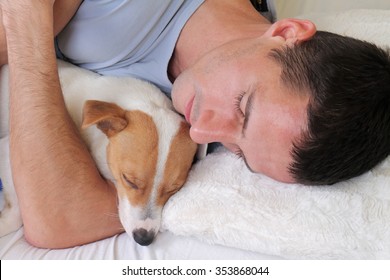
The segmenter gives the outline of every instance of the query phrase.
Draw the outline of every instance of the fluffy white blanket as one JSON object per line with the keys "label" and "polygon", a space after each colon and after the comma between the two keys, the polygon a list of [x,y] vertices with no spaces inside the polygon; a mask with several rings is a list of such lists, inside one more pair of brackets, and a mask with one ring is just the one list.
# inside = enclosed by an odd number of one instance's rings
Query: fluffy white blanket
{"label": "fluffy white blanket", "polygon": [[[179,235],[191,235],[210,243],[219,244],[295,259],[380,259],[390,258],[390,158],[372,171],[357,178],[331,186],[320,187],[282,184],[260,175],[251,174],[247,171],[243,162],[221,148],[217,153],[209,155],[202,161],[195,165],[184,188],[167,202],[163,215],[163,228]],[[306,17],[317,23],[318,28],[375,42],[380,45],[390,45],[390,10],[354,10],[330,15],[311,15]]]}

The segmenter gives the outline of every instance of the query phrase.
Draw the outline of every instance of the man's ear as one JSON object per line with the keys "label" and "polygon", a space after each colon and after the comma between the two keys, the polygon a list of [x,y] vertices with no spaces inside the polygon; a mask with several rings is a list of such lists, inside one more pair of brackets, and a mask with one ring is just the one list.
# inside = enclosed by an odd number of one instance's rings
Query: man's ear
{"label": "man's ear", "polygon": [[293,43],[300,42],[308,40],[312,38],[316,32],[316,27],[314,23],[308,20],[296,19],[282,19],[272,24],[265,34],[272,37],[278,36],[283,38],[289,43]]}
{"label": "man's ear", "polygon": [[110,137],[123,130],[127,126],[128,122],[125,115],[126,111],[114,103],[110,103],[101,101],[89,100],[85,102],[83,110],[83,115],[82,128],[84,129],[92,125],[96,124],[98,128],[104,132],[108,137]]}

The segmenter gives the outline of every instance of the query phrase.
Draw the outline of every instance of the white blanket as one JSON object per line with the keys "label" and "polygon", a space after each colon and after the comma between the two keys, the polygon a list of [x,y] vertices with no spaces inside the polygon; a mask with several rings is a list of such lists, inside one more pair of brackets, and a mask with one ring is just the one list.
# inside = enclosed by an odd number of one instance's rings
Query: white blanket
{"label": "white blanket", "polygon": [[[202,161],[195,165],[184,188],[167,202],[163,215],[163,228],[178,235],[195,236],[204,241],[295,259],[311,258],[332,259],[373,259],[390,258],[390,158],[372,171],[357,178],[331,186],[314,187],[282,184],[260,175],[251,174],[246,168],[243,162],[223,149],[216,153],[209,155]],[[318,29],[327,30],[390,46],[390,10],[357,10],[328,15],[316,15],[306,16],[317,23]]]}

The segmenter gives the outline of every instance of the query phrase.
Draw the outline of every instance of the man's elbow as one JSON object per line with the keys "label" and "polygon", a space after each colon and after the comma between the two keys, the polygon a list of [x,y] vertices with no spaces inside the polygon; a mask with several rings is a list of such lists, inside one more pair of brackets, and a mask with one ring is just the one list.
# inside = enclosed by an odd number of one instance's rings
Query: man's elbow
{"label": "man's elbow", "polygon": [[25,221],[24,228],[24,235],[27,242],[31,245],[38,248],[51,249],[62,249],[76,246],[80,245],[75,237],[75,234],[70,232],[64,227],[55,226],[54,224],[50,225],[50,224],[44,222],[31,224]]}

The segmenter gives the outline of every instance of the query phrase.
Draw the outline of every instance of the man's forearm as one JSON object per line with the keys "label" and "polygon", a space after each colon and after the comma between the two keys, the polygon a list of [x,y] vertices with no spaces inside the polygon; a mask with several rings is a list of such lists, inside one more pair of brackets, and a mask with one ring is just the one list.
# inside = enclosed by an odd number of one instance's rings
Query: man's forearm
{"label": "man's forearm", "polygon": [[17,7],[18,16],[12,15],[12,11],[3,11],[3,18],[7,39],[10,74],[10,124],[11,160],[14,182],[19,198],[27,238],[35,245],[45,247],[67,247],[92,241],[112,235],[120,230],[120,223],[110,215],[100,215],[97,213],[116,214],[115,191],[99,174],[92,159],[77,130],[66,110],[60,86],[53,44],[53,8],[49,1],[34,1],[33,5],[27,3],[25,9]]}

